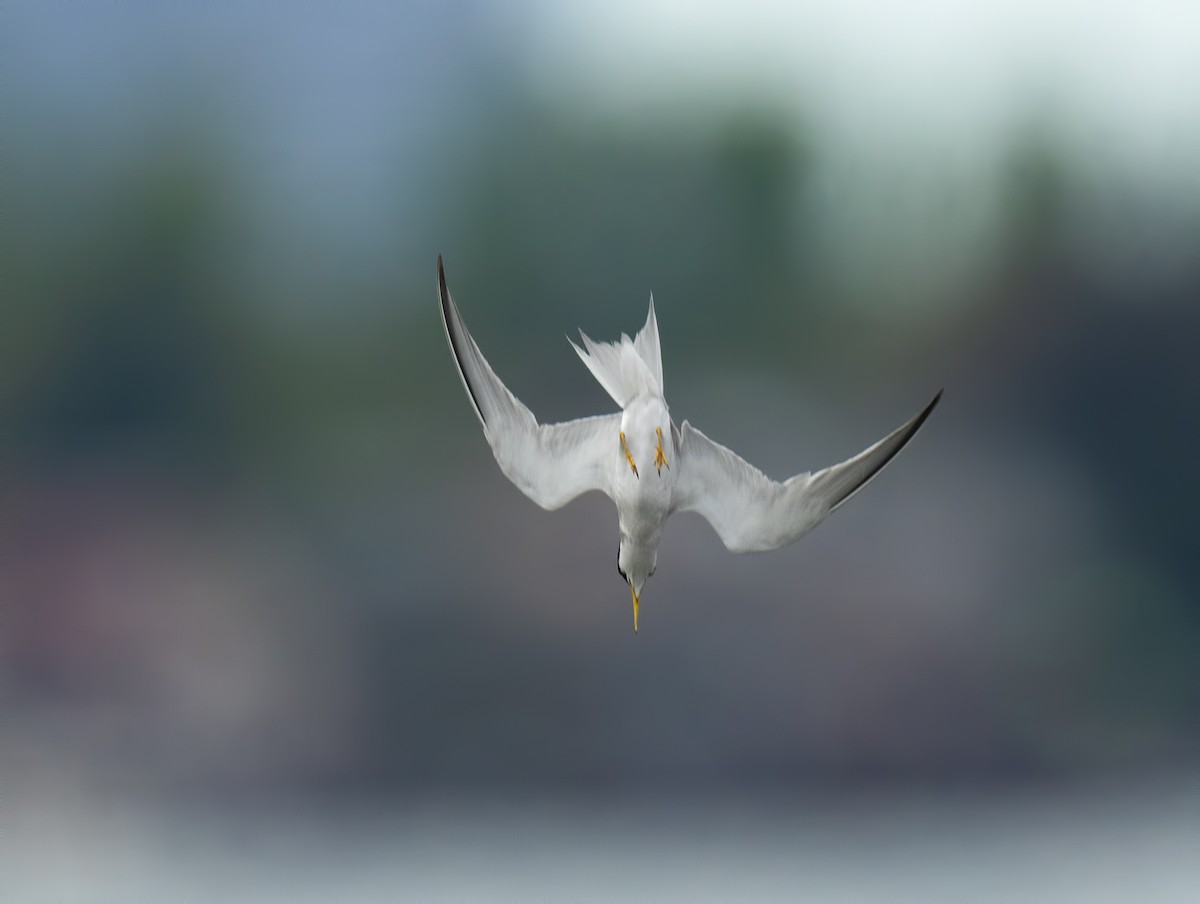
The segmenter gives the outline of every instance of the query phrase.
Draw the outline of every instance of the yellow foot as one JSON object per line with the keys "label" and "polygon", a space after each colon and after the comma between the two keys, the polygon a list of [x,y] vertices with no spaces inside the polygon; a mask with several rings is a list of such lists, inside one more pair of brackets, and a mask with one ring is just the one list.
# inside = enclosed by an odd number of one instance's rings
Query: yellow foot
{"label": "yellow foot", "polygon": [[622,448],[624,452],[629,465],[635,476],[640,479],[637,467],[627,444],[625,434],[622,430],[619,435]]}
{"label": "yellow foot", "polygon": [[657,440],[657,444],[655,456],[655,463],[660,477],[662,467],[665,466],[669,469],[669,464],[663,452],[662,445],[662,432],[661,428],[656,428]]}

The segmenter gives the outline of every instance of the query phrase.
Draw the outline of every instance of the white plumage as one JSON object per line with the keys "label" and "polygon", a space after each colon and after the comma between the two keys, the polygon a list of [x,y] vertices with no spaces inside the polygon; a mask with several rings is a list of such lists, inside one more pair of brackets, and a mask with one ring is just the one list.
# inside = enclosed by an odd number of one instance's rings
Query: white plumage
{"label": "white plumage", "polygon": [[685,422],[676,428],[665,400],[659,335],[652,296],[645,325],[632,340],[624,334],[618,342],[595,342],[581,332],[583,348],[571,343],[586,366],[622,410],[613,414],[542,426],[491,369],[468,330],[448,290],[439,255],[438,288],[446,334],[464,384],[501,470],[519,489],[545,509],[556,509],[585,491],[601,490],[616,503],[619,531],[618,568],[632,591],[636,631],[639,599],[644,583],[655,568],[658,542],[665,520],[675,511],[696,511],[709,521],[727,548],[735,552],[767,551],[794,542],[822,521],[876,475],[914,435],[941,398],[940,390],[920,414],[853,458],[814,473],[804,472],[778,483],[730,451]]}

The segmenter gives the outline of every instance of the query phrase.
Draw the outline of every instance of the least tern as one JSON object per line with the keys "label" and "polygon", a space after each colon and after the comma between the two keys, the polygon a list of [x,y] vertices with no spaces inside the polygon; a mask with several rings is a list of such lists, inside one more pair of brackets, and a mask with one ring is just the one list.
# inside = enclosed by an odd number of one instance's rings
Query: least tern
{"label": "least tern", "polygon": [[635,634],[643,585],[655,571],[659,541],[665,521],[676,511],[695,511],[707,519],[727,548],[736,553],[774,550],[798,540],[869,482],[910,441],[941,398],[941,389],[918,415],[848,461],[777,482],[689,424],[675,425],[665,399],[659,336],[652,295],[645,325],[632,340],[624,333],[618,342],[595,342],[580,331],[583,348],[568,340],[588,369],[622,410],[615,413],[543,425],[497,376],[472,338],[448,289],[441,256],[438,256],[438,291],[446,335],[464,385],[500,469],[523,493],[546,510],[555,510],[586,491],[601,490],[616,504],[619,532],[617,569],[631,590]]}

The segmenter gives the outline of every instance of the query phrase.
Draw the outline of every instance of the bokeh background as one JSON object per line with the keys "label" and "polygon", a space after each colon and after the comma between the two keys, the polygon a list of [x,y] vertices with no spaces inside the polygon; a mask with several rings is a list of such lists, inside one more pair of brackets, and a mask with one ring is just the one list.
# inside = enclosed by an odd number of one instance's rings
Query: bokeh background
{"label": "bokeh background", "polygon": [[[3,12],[4,586],[5,901],[584,899],[1185,900],[1200,887],[1200,563],[1195,513],[1200,501],[1200,7],[1184,3],[822,3],[542,2],[519,4],[6,4]],[[613,408],[561,337],[580,326],[599,339],[637,329],[655,292],[671,408],[777,477],[847,458],[911,416],[943,385],[946,398],[914,442],[867,491],[799,545],[769,555],[732,557],[696,515],[671,522],[634,637],[610,502],[594,495],[547,514],[520,495],[496,469],[446,350],[434,291],[439,251],[458,303],[493,366],[544,421]]]}

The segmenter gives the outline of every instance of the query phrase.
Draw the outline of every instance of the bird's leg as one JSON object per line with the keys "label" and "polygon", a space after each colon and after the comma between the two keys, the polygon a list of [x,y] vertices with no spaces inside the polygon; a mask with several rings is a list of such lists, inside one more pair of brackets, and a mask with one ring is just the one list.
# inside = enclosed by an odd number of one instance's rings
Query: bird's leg
{"label": "bird's leg", "polygon": [[627,444],[625,434],[622,430],[620,433],[620,442],[628,463],[635,476],[640,479],[640,476],[632,455]]}
{"label": "bird's leg", "polygon": [[664,465],[669,469],[669,464],[663,452],[662,445],[662,432],[661,427],[656,428],[657,439],[657,443],[655,455],[655,464],[661,477],[661,470]]}

